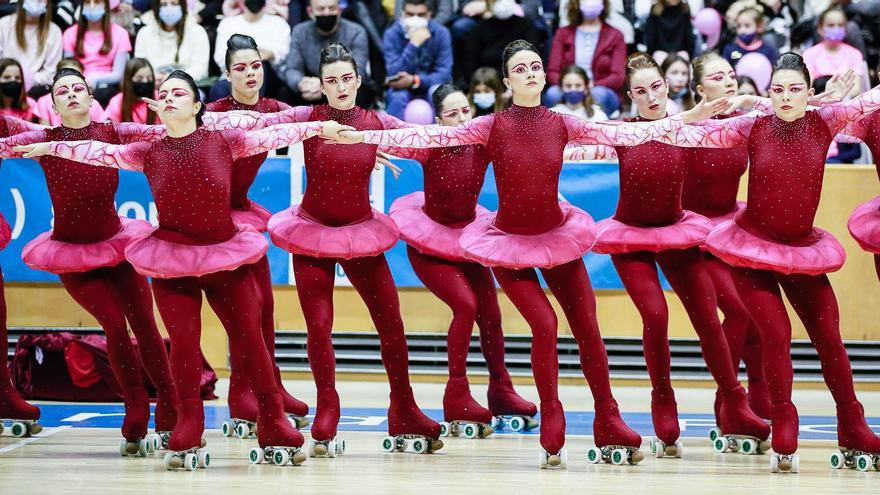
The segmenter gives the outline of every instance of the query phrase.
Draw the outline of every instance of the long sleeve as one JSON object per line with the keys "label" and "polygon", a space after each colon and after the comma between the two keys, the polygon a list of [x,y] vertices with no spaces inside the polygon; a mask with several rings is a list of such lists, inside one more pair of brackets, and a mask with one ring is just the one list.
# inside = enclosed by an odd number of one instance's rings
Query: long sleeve
{"label": "long sleeve", "polygon": [[124,70],[129,58],[129,52],[121,51],[115,56],[111,72],[97,75],[93,78],[91,82],[96,85],[99,84],[109,84],[107,85],[117,84],[121,81],[124,75]]}
{"label": "long sleeve", "polygon": [[273,126],[257,131],[246,132],[238,130],[231,130],[223,131],[224,136],[232,149],[233,159],[237,159],[292,145],[319,134],[323,128],[323,122],[309,122],[305,123],[286,124]]}
{"label": "long sleeve", "polygon": [[[617,90],[623,87],[626,79],[624,70],[627,53],[627,48],[622,36],[619,31],[609,26],[607,27],[603,26],[600,36],[606,32],[612,39],[609,72],[605,74],[597,74],[594,65],[593,74],[594,78],[592,82],[594,86],[602,86]],[[593,58],[599,55],[597,52]]]}
{"label": "long sleeve", "polygon": [[[251,131],[265,128],[276,123],[288,123],[288,121],[283,121],[272,123],[262,116],[255,117],[234,111],[232,112],[206,112],[203,116],[203,123],[207,130],[225,130],[234,129],[244,131]],[[270,116],[276,114],[265,114],[263,115]]]}
{"label": "long sleeve", "polygon": [[301,47],[304,46],[300,42],[304,35],[306,26],[302,25],[298,25],[292,32],[291,37],[291,45],[289,49],[285,66],[284,79],[289,89],[299,94],[299,83],[303,78],[305,74],[305,67]]}
{"label": "long sleeve", "polygon": [[880,84],[870,90],[848,101],[830,104],[822,107],[817,110],[830,129],[832,134],[836,134],[850,122],[856,121],[873,112],[880,108]]}
{"label": "long sleeve", "polygon": [[417,161],[421,164],[424,164],[433,150],[426,148],[411,148],[379,145],[379,151],[395,157]]}
{"label": "long sleeve", "polygon": [[432,38],[427,41],[432,43],[436,50],[434,54],[434,62],[430,72],[419,72],[418,74],[421,80],[421,87],[428,88],[449,82],[452,78],[453,57],[451,43],[451,38],[448,30],[442,26],[438,26],[432,34]]}
{"label": "long sleeve", "polygon": [[456,146],[472,144],[487,144],[494,121],[494,116],[488,115],[470,121],[455,127],[443,126],[429,126],[413,127],[381,131],[363,131],[364,143],[385,146],[412,148],[432,148]]}
{"label": "long sleeve", "polygon": [[5,121],[10,136],[26,132],[46,130],[46,126],[34,123],[3,114],[0,115]]}
{"label": "long sleeve", "polygon": [[216,31],[215,49],[213,59],[214,61],[221,70],[225,68],[225,59],[226,45],[228,40],[234,33],[230,32],[229,28],[230,18],[227,18],[222,21],[219,24]]}
{"label": "long sleeve", "polygon": [[183,70],[192,76],[195,81],[199,81],[208,77],[210,54],[210,45],[208,35],[204,28],[193,21],[189,21],[189,16],[186,17],[187,27],[184,42],[181,46],[179,51],[187,53],[186,58],[186,62],[182,67]]}
{"label": "long sleeve", "polygon": [[648,122],[589,122],[571,115],[562,115],[568,132],[568,141],[578,144],[595,144],[613,146],[632,146],[656,139],[673,131],[680,130],[684,125],[684,119],[679,115]]}
{"label": "long sleeve", "polygon": [[261,114],[257,119],[261,128],[282,124],[308,122],[312,112],[313,108],[309,106],[288,107],[288,108],[278,112]]}
{"label": "long sleeve", "polygon": [[613,147],[601,145],[581,145],[577,146],[566,147],[564,151],[564,159],[571,161],[606,160],[612,160],[617,158],[616,150]]}
{"label": "long sleeve", "polygon": [[142,171],[146,155],[154,143],[146,142],[139,142],[123,145],[111,144],[98,141],[84,140],[86,141],[62,141],[49,143],[49,154],[73,161],[99,166],[129,170]]}
{"label": "long sleeve", "polygon": [[409,127],[413,127],[413,125],[406,122],[393,116],[383,112],[377,112],[376,116],[377,115],[382,125],[385,130],[397,129]]}
{"label": "long sleeve", "polygon": [[347,45],[354,57],[359,68],[365,68],[369,67],[369,50],[366,32],[361,26],[355,24],[356,30],[351,42]]}
{"label": "long sleeve", "polygon": [[761,112],[751,112],[745,115],[728,119],[707,121],[698,125],[689,125],[656,139],[657,141],[683,147],[722,148],[742,146],[746,144],[753,125]]}
{"label": "long sleeve", "polygon": [[386,70],[389,75],[393,75],[402,72],[407,72],[414,73],[416,68],[416,56],[418,48],[409,42],[406,38],[402,36],[402,30],[397,24],[390,27],[383,36],[383,49],[385,60]]}
{"label": "long sleeve", "polygon": [[567,29],[561,27],[555,34],[552,41],[552,45],[546,71],[547,81],[550,85],[555,85],[559,84],[560,76],[564,64],[563,54],[565,43],[564,39],[567,34]]}
{"label": "long sleeve", "polygon": [[43,52],[43,59],[41,65],[33,74],[33,81],[35,85],[51,85],[55,74],[57,65],[62,57],[62,46],[61,31],[55,25],[51,24]]}
{"label": "long sleeve", "polygon": [[151,125],[128,122],[115,124],[115,128],[122,144],[127,144],[140,141],[153,142],[160,140],[166,136],[166,129],[164,125]]}
{"label": "long sleeve", "polygon": [[752,107],[752,110],[756,110],[767,114],[771,114],[775,112],[772,102],[769,98],[763,97],[756,97],[756,101]]}
{"label": "long sleeve", "polygon": [[21,154],[13,151],[16,146],[45,142],[47,138],[45,130],[36,130],[33,131],[22,133],[6,138],[0,139],[0,158],[7,158],[20,157]]}

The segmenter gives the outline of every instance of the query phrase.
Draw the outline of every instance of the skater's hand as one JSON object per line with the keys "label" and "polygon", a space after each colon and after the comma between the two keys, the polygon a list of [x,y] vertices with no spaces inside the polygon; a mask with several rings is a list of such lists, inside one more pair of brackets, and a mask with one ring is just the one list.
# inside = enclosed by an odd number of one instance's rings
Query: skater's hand
{"label": "skater's hand", "polygon": [[376,159],[375,170],[379,170],[383,166],[387,167],[392,173],[395,179],[398,179],[400,175],[402,169],[391,162],[389,155],[386,154],[378,150],[376,154]]}
{"label": "skater's hand", "polygon": [[331,144],[358,144],[363,142],[363,132],[352,129],[350,130],[344,130],[340,132],[336,138],[328,141]]}
{"label": "skater's hand", "polygon": [[141,100],[142,101],[147,104],[149,110],[157,114],[159,106],[159,102],[157,100],[146,97],[142,97]]}
{"label": "skater's hand", "polygon": [[22,153],[24,158],[34,158],[43,156],[48,154],[50,150],[50,143],[39,143],[17,146],[12,149],[18,153]]}
{"label": "skater's hand", "polygon": [[335,121],[324,121],[322,127],[322,129],[320,134],[323,138],[335,141],[339,139],[341,131],[354,131],[355,129],[350,126],[340,124]]}
{"label": "skater's hand", "polygon": [[704,98],[691,109],[682,113],[685,123],[689,123],[706,120],[716,115],[722,114],[730,108],[730,98],[724,97],[708,102]]}

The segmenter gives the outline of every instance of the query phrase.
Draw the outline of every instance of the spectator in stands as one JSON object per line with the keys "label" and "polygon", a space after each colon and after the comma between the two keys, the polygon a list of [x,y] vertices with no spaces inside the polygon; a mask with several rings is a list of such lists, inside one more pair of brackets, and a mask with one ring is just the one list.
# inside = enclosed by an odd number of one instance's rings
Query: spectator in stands
{"label": "spectator in stands", "polygon": [[577,65],[570,65],[562,71],[560,83],[562,102],[552,107],[552,111],[564,114],[573,115],[586,120],[595,122],[608,120],[607,116],[599,105],[595,103],[591,93],[589,79],[584,69]]}
{"label": "spectator in stands", "polygon": [[661,69],[668,84],[668,99],[667,110],[670,115],[676,114],[693,108],[694,104],[694,98],[690,86],[691,73],[690,70],[690,64],[684,59],[676,54],[671,54],[666,57],[661,65]]}
{"label": "spectator in stands", "polygon": [[[853,69],[859,77],[865,75],[865,61],[860,51],[844,42],[847,20],[845,13],[838,6],[833,6],[820,14],[818,21],[818,32],[822,37],[822,41],[804,51],[803,58],[810,72],[811,77],[815,79],[826,76],[832,76]],[[860,83],[855,85],[848,96],[855,96],[866,90],[860,79]]]}
{"label": "spectator in stands", "polygon": [[[54,106],[53,95],[49,92],[38,99],[33,111],[40,124],[50,126],[57,126],[61,125],[61,119],[59,114],[55,111]],[[74,58],[62,58],[55,67],[55,73],[64,68],[72,68],[82,73],[83,69],[82,64]],[[105,120],[103,108],[97,100],[92,99],[90,110],[90,117],[92,122],[100,122]]]}
{"label": "spectator in stands", "polygon": [[[319,76],[319,61],[321,48],[330,43],[343,43],[352,53],[358,66],[364,73],[362,79],[364,85],[368,79],[366,72],[369,56],[367,36],[364,28],[353,22],[341,18],[340,0],[311,0],[308,9],[309,20],[299,24],[293,29],[284,77],[288,88],[293,92],[296,103],[316,103],[323,98]],[[369,107],[375,97],[375,90],[370,93],[358,90],[358,104]]]}
{"label": "spectator in stands", "polygon": [[387,29],[384,35],[384,52],[389,88],[386,98],[386,112],[402,120],[405,107],[413,97],[430,99],[430,95],[437,86],[452,81],[452,49],[450,35],[445,27],[431,20],[431,12],[428,7],[427,0],[404,0],[404,7],[400,19]]}
{"label": "spectator in stands", "polygon": [[748,76],[737,76],[736,78],[738,85],[738,95],[763,96],[762,92],[758,90],[758,86],[752,78]]}
{"label": "spectator in stands", "polygon": [[736,16],[736,39],[725,46],[721,55],[734,66],[745,54],[757,52],[765,56],[773,65],[778,57],[778,51],[773,47],[765,43],[763,38],[764,30],[764,14],[752,6],[741,10]]}
{"label": "spectator in stands", "polygon": [[141,18],[145,26],[139,31],[135,42],[134,57],[146,59],[156,71],[157,79],[162,82],[167,75],[177,69],[185,71],[197,81],[204,79],[208,76],[208,67],[210,56],[209,40],[205,29],[197,23],[195,18],[188,10],[188,3],[184,0],[152,0],[151,10],[143,14]]}
{"label": "spectator in stands", "polygon": [[77,22],[62,34],[62,44],[65,57],[74,57],[81,62],[84,68],[83,74],[93,91],[93,95],[102,105],[106,105],[110,98],[117,92],[132,48],[128,32],[122,27],[111,22],[108,12],[110,11],[109,0],[84,0]]}
{"label": "spectator in stands", "polygon": [[20,62],[27,73],[33,86],[30,94],[36,97],[49,92],[56,66],[62,55],[61,29],[52,22],[53,0],[25,0],[18,2],[16,13],[0,19],[0,58],[11,58]]}
{"label": "spectator in stands", "polygon": [[16,60],[8,58],[0,59],[0,113],[28,121],[37,121],[33,111],[37,103],[27,96],[25,88],[22,69],[20,64]]}
{"label": "spectator in stands", "polygon": [[[456,2],[453,0],[436,0],[429,5],[432,15],[432,20],[437,23],[445,26],[452,18]],[[404,9],[405,0],[395,0],[392,14],[394,18],[399,19]],[[385,0],[383,4],[386,2],[390,0]]]}
{"label": "spectator in stands", "polygon": [[468,99],[475,108],[475,116],[482,116],[503,110],[506,105],[505,89],[498,71],[494,68],[490,67],[482,67],[473,72],[469,86],[468,95]]}
{"label": "spectator in stands", "polygon": [[[273,14],[287,20],[289,16],[289,8],[290,0],[267,0],[263,11],[268,14]],[[222,4],[222,12],[224,17],[230,17],[240,15],[246,11],[246,0],[224,0]]]}
{"label": "spectator in stands", "polygon": [[140,58],[134,58],[127,64],[120,92],[111,99],[105,111],[105,118],[117,123],[124,122],[132,122],[144,124],[156,124],[156,114],[140,99],[145,97],[154,99],[156,84],[153,68],[147,59]]}
{"label": "spectator in stands", "polygon": [[575,64],[584,70],[592,82],[592,97],[602,108],[605,114],[610,115],[618,111],[620,107],[619,94],[625,82],[624,68],[627,51],[622,34],[605,22],[609,9],[608,0],[570,0],[568,4],[567,18],[568,26],[558,29],[554,37],[547,69],[547,80],[551,84],[545,96],[545,105],[552,106],[560,101],[561,93],[559,86],[563,68]]}
{"label": "spectator in stands", "polygon": [[[268,93],[275,93],[280,79],[280,69],[286,59],[291,45],[291,30],[286,21],[279,16],[265,12],[266,0],[245,0],[244,4],[245,8],[242,14],[224,18],[218,26],[215,43],[214,62],[221,68],[225,68],[226,41],[234,34],[242,34],[250,36],[258,43],[260,55],[264,61],[265,79],[260,94],[265,96],[268,88],[273,89]],[[229,96],[232,90],[223,69],[220,81],[213,86],[208,100],[212,101]],[[278,73],[274,72],[275,67],[279,69]]]}
{"label": "spectator in stands", "polygon": [[466,81],[476,69],[483,66],[496,67],[501,67],[501,55],[505,46],[516,39],[524,39],[536,46],[541,44],[540,34],[533,21],[525,16],[521,7],[513,0],[488,0],[489,14],[478,22],[467,42],[468,46],[462,57],[463,76]]}
{"label": "spectator in stands", "polygon": [[695,38],[691,21],[690,10],[686,0],[659,0],[652,8],[651,13],[645,25],[643,39],[649,53],[660,64],[668,53],[676,53],[688,60],[694,55],[695,47]]}

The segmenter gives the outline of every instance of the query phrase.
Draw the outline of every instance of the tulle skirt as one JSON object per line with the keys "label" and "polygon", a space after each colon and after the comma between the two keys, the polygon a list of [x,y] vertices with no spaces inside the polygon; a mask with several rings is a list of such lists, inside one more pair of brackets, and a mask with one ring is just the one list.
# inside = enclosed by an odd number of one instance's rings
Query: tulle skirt
{"label": "tulle skirt", "polygon": [[[401,197],[394,201],[389,211],[389,215],[399,227],[401,239],[421,253],[453,261],[467,261],[460,243],[460,238],[466,226],[452,227],[437,222],[428,216],[424,211],[424,192],[418,191]],[[490,213],[481,206],[477,205],[475,218]]]}
{"label": "tulle skirt", "polygon": [[659,252],[677,249],[685,249],[702,245],[713,226],[711,221],[704,216],[685,210],[681,220],[671,225],[655,227],[642,227],[629,225],[612,218],[604,219],[598,223],[598,237],[593,251],[598,253],[609,254],[627,253],[641,251]]}

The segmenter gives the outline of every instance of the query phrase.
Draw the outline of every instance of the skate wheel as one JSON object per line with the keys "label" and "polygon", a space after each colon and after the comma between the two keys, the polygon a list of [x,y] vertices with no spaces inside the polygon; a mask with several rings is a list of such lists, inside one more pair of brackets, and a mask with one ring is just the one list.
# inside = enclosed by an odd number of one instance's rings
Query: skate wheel
{"label": "skate wheel", "polygon": [[236,427],[235,431],[238,438],[243,439],[247,438],[250,433],[250,429],[247,423],[239,423]]}
{"label": "skate wheel", "polygon": [[184,460],[184,466],[187,471],[195,471],[198,467],[198,462],[197,455],[193,453],[186,453]]}
{"label": "skate wheel", "polygon": [[331,458],[335,458],[337,455],[337,448],[338,448],[335,440],[332,440],[328,442],[327,449],[327,455]]}
{"label": "skate wheel", "polygon": [[758,443],[756,440],[747,438],[742,440],[740,444],[740,452],[745,455],[753,455],[758,453]]}
{"label": "skate wheel", "polygon": [[665,456],[666,452],[666,445],[658,439],[656,440],[652,440],[652,452],[656,458],[661,458]]}
{"label": "skate wheel", "polygon": [[523,418],[517,416],[510,419],[510,427],[512,431],[517,432],[522,432],[525,428],[525,422]]}
{"label": "skate wheel", "polygon": [[770,469],[771,473],[775,473],[779,472],[779,454],[774,453],[770,457]]}
{"label": "skate wheel", "polygon": [[463,434],[465,438],[472,439],[476,438],[478,435],[478,430],[477,425],[471,424],[465,424],[463,428]]}
{"label": "skate wheel", "polygon": [[440,425],[440,435],[441,437],[445,437],[449,436],[450,432],[450,424],[447,422],[441,422]]}
{"label": "skate wheel", "polygon": [[345,441],[344,439],[337,438],[336,442],[337,448],[337,455],[344,455],[346,446]]}
{"label": "skate wheel", "polygon": [[161,444],[161,440],[159,435],[155,433],[150,433],[146,438],[150,446],[151,453],[154,453],[159,450]]}
{"label": "skate wheel", "polygon": [[873,466],[873,460],[872,456],[863,454],[856,456],[855,461],[855,466],[859,471],[866,472],[870,470]]}
{"label": "skate wheel", "polygon": [[236,426],[234,421],[230,420],[225,420],[221,426],[222,434],[226,437],[231,437],[235,434],[236,430]]}
{"label": "skate wheel", "polygon": [[730,450],[730,446],[728,438],[722,436],[718,436],[714,441],[713,446],[716,453],[725,453]]}
{"label": "skate wheel", "polygon": [[710,440],[714,443],[716,439],[722,435],[722,430],[721,432],[720,428],[714,427],[709,430],[709,434],[708,435]]}
{"label": "skate wheel", "polygon": [[205,450],[198,450],[197,453],[197,461],[198,467],[204,469],[209,467],[211,460],[210,453]]}
{"label": "skate wheel", "polygon": [[305,443],[304,447],[309,457],[315,457],[315,446],[316,444],[314,440],[309,440]]}
{"label": "skate wheel", "polygon": [[612,464],[620,466],[627,463],[627,453],[625,449],[614,449],[611,454],[611,460]]}
{"label": "skate wheel", "polygon": [[845,466],[846,462],[845,455],[841,452],[835,452],[830,455],[829,462],[832,469],[841,469]]}
{"label": "skate wheel", "polygon": [[458,421],[454,421],[450,423],[450,435],[454,437],[457,437],[461,435],[461,425]]}
{"label": "skate wheel", "polygon": [[250,449],[248,458],[251,464],[259,464],[263,462],[265,453],[263,449],[258,447]]}
{"label": "skate wheel", "polygon": [[169,452],[165,454],[163,461],[164,465],[167,470],[172,470],[181,467],[180,460],[179,456],[172,452]]}
{"label": "skate wheel", "polygon": [[128,444],[127,440],[123,438],[123,439],[120,440],[119,447],[119,452],[120,456],[124,457],[128,455],[127,448],[127,444]]}
{"label": "skate wheel", "polygon": [[397,442],[395,437],[389,436],[385,436],[382,441],[382,447],[385,452],[390,453],[397,451]]}
{"label": "skate wheel", "polygon": [[0,434],[1,436],[5,428],[1,420],[0,423]]}
{"label": "skate wheel", "polygon": [[145,457],[149,454],[150,450],[150,442],[145,439],[140,439],[137,444],[137,455],[140,457]]}
{"label": "skate wheel", "polygon": [[422,454],[427,453],[428,449],[428,443],[424,439],[418,438],[412,441],[412,448],[414,452],[418,454]]}
{"label": "skate wheel", "polygon": [[549,456],[546,451],[542,448],[541,448],[538,453],[539,468],[542,469],[547,469],[548,465],[548,458]]}
{"label": "skate wheel", "polygon": [[568,458],[566,449],[562,449],[559,454],[560,461],[559,466],[562,469],[567,469],[567,464]]}
{"label": "skate wheel", "polygon": [[790,456],[791,458],[791,470],[789,470],[793,473],[799,473],[799,455],[795,454],[794,454]]}
{"label": "skate wheel", "polygon": [[11,433],[13,437],[18,438],[22,438],[28,436],[28,428],[25,423],[16,421],[12,423],[11,429]]}
{"label": "skate wheel", "polygon": [[272,459],[274,464],[279,466],[287,464],[290,460],[290,455],[287,450],[283,449],[276,449],[273,453]]}
{"label": "skate wheel", "polygon": [[588,463],[593,464],[599,464],[603,459],[601,448],[593,447],[587,450],[587,459]]}

